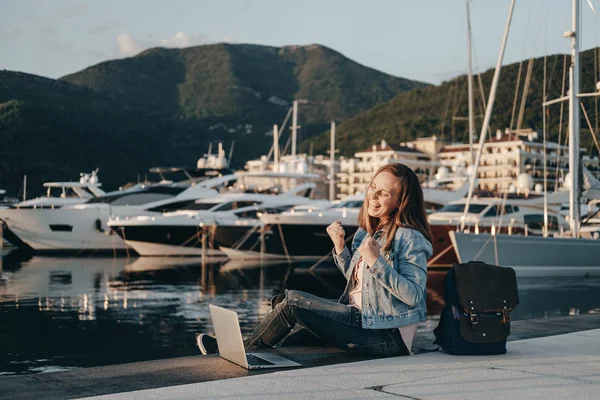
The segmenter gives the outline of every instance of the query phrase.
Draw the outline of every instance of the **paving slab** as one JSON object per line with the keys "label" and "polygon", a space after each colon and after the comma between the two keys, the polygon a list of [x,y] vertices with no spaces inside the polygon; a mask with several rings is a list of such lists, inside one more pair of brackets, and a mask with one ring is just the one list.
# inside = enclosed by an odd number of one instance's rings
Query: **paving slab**
{"label": "paving slab", "polygon": [[575,333],[542,338],[526,339],[509,343],[507,355],[489,356],[453,356],[440,352],[423,354],[416,356],[379,359],[337,365],[282,371],[271,374],[194,384],[94,397],[89,400],[152,399],[223,399],[232,398],[255,399],[338,399],[391,398],[396,397],[416,399],[534,399],[544,398],[561,399],[569,398],[586,399],[597,399],[600,387],[600,329],[579,334]]}
{"label": "paving slab", "polygon": [[[92,396],[134,392],[148,389],[173,387],[172,396],[183,385],[234,378],[253,377],[263,374],[277,376],[275,383],[287,382],[277,370],[248,371],[224,360],[215,355],[206,357],[194,356],[88,368],[81,368],[60,372],[0,377],[0,399],[70,399]],[[515,321],[512,328],[510,349],[522,351],[525,342],[515,340],[576,332],[582,341],[588,338],[593,341],[582,347],[600,347],[595,332],[588,330],[600,328],[600,314],[586,314],[586,315]],[[323,347],[283,347],[273,351],[300,363],[304,366],[293,371],[280,371],[285,374],[297,371],[309,371],[312,367],[327,366],[317,372],[317,378],[329,373],[327,368],[340,364],[353,363],[372,359],[367,357],[349,354],[341,350]],[[391,365],[383,364],[387,370],[396,371],[410,359],[412,369],[401,371],[408,379],[421,379],[412,372],[426,373],[427,368],[412,371],[420,362],[435,363],[431,357],[448,356],[441,353],[423,354],[413,357],[404,357]],[[359,388],[360,398],[387,395],[376,387],[386,384],[396,385],[400,381],[382,382],[377,378],[366,385],[375,388],[365,393],[364,387]],[[430,348],[434,338],[431,332],[419,332],[413,350],[419,352],[419,348]],[[537,349],[537,342],[529,342],[532,358],[540,358],[549,348],[545,345]],[[569,356],[571,350],[561,350],[562,345],[559,341],[552,353],[563,357]],[[465,362],[466,358],[450,357],[451,362]],[[330,374],[337,375],[344,371],[338,368]],[[499,359],[508,360],[512,357],[510,353]],[[327,392],[328,399],[339,394]],[[568,367],[572,374],[579,373],[572,367]],[[379,359],[371,362],[378,363],[388,359]],[[234,388],[220,389],[223,393]],[[362,372],[369,377],[368,368]],[[589,381],[599,381],[592,376]],[[486,361],[494,361],[486,356]],[[356,367],[349,367],[351,372]]]}

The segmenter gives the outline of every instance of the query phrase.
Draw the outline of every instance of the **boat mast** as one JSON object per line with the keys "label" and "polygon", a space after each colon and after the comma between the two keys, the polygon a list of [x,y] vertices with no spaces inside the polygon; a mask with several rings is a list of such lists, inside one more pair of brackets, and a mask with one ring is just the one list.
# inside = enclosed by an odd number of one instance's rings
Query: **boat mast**
{"label": "boat mast", "polygon": [[298,104],[298,100],[294,100],[293,102],[292,123],[292,133],[291,154],[292,156],[296,156],[297,134],[297,122]]}
{"label": "boat mast", "polygon": [[469,135],[470,164],[470,165],[474,165],[473,138],[475,134],[474,117],[474,105],[473,92],[472,59],[471,55],[472,51],[471,36],[470,9],[470,0],[466,0],[467,18],[468,40],[468,113]]}
{"label": "boat mast", "polygon": [[273,171],[278,173],[279,169],[279,144],[278,131],[278,127],[277,125],[273,125],[273,144],[274,154],[273,152],[274,162]]}
{"label": "boat mast", "polygon": [[483,149],[486,136],[486,132],[490,121],[501,70],[503,58],[515,4],[515,0],[511,0],[508,17],[506,23],[500,51],[497,62],[485,113],[484,120],[482,124],[477,152],[474,164],[473,165],[473,174],[470,178],[469,189],[465,205],[463,217],[461,223],[461,231],[463,231],[472,196],[477,178],[477,173],[480,160]]}
{"label": "boat mast", "polygon": [[335,201],[335,131],[336,125],[334,121],[332,121],[331,124],[330,152],[330,171],[329,194],[329,201]]}
{"label": "boat mast", "polygon": [[572,31],[564,33],[564,36],[571,39],[571,62],[569,70],[569,158],[570,185],[569,202],[569,219],[571,231],[574,237],[579,237],[580,213],[580,208],[579,195],[580,191],[579,182],[580,167],[579,162],[579,138],[580,124],[579,105],[580,101],[578,97],[580,87],[579,74],[580,70],[579,53],[580,32],[578,32],[579,13],[580,11],[579,0],[572,0]]}
{"label": "boat mast", "polygon": [[[298,104],[306,104],[308,101],[305,99],[297,99],[293,101],[292,114],[292,128],[291,126],[292,131],[291,146],[292,146],[291,151],[291,156],[296,156],[297,150],[297,130],[302,127],[297,123],[298,115]],[[282,132],[283,126],[280,130],[280,134]]]}

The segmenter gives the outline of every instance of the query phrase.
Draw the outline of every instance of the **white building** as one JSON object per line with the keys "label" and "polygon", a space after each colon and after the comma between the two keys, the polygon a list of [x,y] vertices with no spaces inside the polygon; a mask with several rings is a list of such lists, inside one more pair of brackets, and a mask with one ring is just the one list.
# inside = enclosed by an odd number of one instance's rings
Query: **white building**
{"label": "white building", "polygon": [[[496,136],[490,141],[485,141],[478,171],[478,189],[499,192],[513,191],[518,176],[524,172],[532,177],[534,187],[539,184],[543,185],[544,176],[543,163],[543,143],[539,139],[537,133],[529,129],[516,132],[507,132],[497,131]],[[553,191],[556,185],[561,185],[568,170],[568,147],[559,145],[554,142],[547,142],[546,146],[547,168],[546,172],[548,189]],[[441,149],[439,156],[440,163],[445,166],[470,165],[471,157],[468,144],[450,144]],[[600,172],[598,157],[582,156],[582,162],[597,178]],[[479,149],[478,143],[473,143],[474,153]]]}
{"label": "white building", "polygon": [[417,174],[421,182],[431,179],[440,165],[435,154],[440,150],[444,143],[434,136],[427,138],[421,138],[411,142],[401,143],[397,145],[388,143],[382,139],[379,145],[373,145],[371,149],[367,149],[354,154],[355,158],[340,160],[340,171],[338,175],[338,198],[342,198],[348,195],[365,192],[374,174],[380,167],[389,163],[400,162],[412,168]]}

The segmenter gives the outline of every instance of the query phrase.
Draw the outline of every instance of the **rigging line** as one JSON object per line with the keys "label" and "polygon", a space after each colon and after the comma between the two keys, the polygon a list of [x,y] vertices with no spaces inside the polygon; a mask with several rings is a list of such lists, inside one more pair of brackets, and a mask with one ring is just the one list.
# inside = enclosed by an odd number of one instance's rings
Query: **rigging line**
{"label": "rigging line", "polygon": [[452,141],[456,140],[455,139],[454,120],[454,118],[456,115],[458,107],[457,105],[458,103],[458,99],[460,91],[460,79],[456,79],[456,89],[454,93],[453,106],[452,116],[451,129]]}
{"label": "rigging line", "polygon": [[258,224],[253,227],[247,232],[236,242],[232,245],[233,249],[237,250],[243,245],[244,245],[247,240],[261,227],[262,223]]}
{"label": "rigging line", "polygon": [[458,100],[456,105],[455,106],[456,113],[458,113],[461,103],[462,99],[464,96],[468,91],[466,79],[465,82],[461,89],[458,93]]}
{"label": "rigging line", "polygon": [[[480,94],[482,102],[480,103],[478,102],[480,106],[481,114],[483,115],[485,114],[485,110],[487,106],[486,103],[484,91],[481,76],[481,74],[478,74],[478,80],[480,92]],[[487,130],[488,135],[488,139],[491,143],[492,138],[490,125],[488,123]]]}
{"label": "rigging line", "polygon": [[196,244],[200,242],[201,238],[200,239],[199,234],[201,231],[199,226],[197,227],[196,228],[196,232],[182,243],[176,247],[185,247],[192,242],[192,240],[196,239],[198,240],[194,242],[191,247],[195,247]]}
{"label": "rigging line", "polygon": [[454,87],[453,83],[448,83],[449,89],[446,104],[443,112],[442,115],[440,127],[440,139],[444,139],[444,131],[446,120],[448,115],[450,100],[451,99],[454,88]]}
{"label": "rigging line", "polygon": [[490,234],[488,238],[482,245],[480,249],[473,259],[473,261],[477,261],[479,257],[483,252],[485,249],[489,244],[493,237],[493,236],[490,231]]}
{"label": "rigging line", "polygon": [[591,134],[594,142],[600,154],[600,144],[599,144],[592,126],[590,121],[586,110],[583,104],[583,102],[580,102],[581,107],[582,109],[589,128]]}
{"label": "rigging line", "polygon": [[[598,66],[597,62],[598,54],[598,48],[594,49],[594,82],[598,82]],[[594,101],[595,107],[594,105],[595,117],[595,132],[598,132],[598,100],[597,96],[594,97]],[[594,31],[595,29],[595,23],[594,25]]]}
{"label": "rigging line", "polygon": [[330,252],[328,252],[328,253],[315,262],[312,266],[308,268],[308,272],[314,273],[315,269],[323,262],[328,259],[332,257]]}
{"label": "rigging line", "polygon": [[468,125],[466,125],[464,130],[461,136],[461,142],[463,143],[468,142],[469,137],[468,136],[470,132]]}
{"label": "rigging line", "polygon": [[113,259],[117,258],[116,257],[116,245],[115,238],[116,232],[112,232],[112,229],[111,231],[113,252]]}
{"label": "rigging line", "polygon": [[[481,79],[482,72],[479,72],[477,76],[479,88],[479,94],[481,97],[481,104],[478,100],[477,102],[481,111],[481,115],[485,114],[486,103],[486,99],[483,87],[482,78]],[[477,70],[479,70],[478,63],[475,46],[473,44],[472,49],[473,53],[473,57],[475,64]],[[487,128],[488,134],[488,138],[491,142],[491,129],[489,123]],[[474,98],[477,100],[477,97]]]}
{"label": "rigging line", "polygon": [[[500,204],[500,208],[499,206],[496,210],[496,218],[495,223],[498,227],[499,229],[502,225],[502,223],[501,219],[502,215],[506,215],[506,203],[508,195],[508,191],[509,190],[505,191],[502,198],[502,202]],[[500,233],[500,230],[497,232]]]}
{"label": "rigging line", "polygon": [[434,257],[427,262],[428,266],[431,266],[440,259],[440,258],[451,250],[453,250],[453,246],[451,243],[450,245],[440,252]]}
{"label": "rigging line", "polygon": [[[548,215],[547,192],[547,123],[548,119],[544,108],[543,117],[543,175],[544,204],[544,225],[543,236],[546,237],[548,236]],[[543,91],[543,101],[545,102],[547,99],[546,74],[547,72],[547,56],[544,56]]]}
{"label": "rigging line", "polygon": [[515,117],[518,94],[520,83],[523,62],[522,61],[519,63],[519,67],[518,74],[515,89],[512,111],[511,119],[510,123],[509,128],[511,131],[513,130],[514,118]]}
{"label": "rigging line", "polygon": [[[315,263],[310,267],[308,269],[309,272],[314,272],[317,266],[321,264],[324,261],[332,257],[332,253],[328,252]],[[354,235],[350,235],[345,239],[345,243],[346,245],[353,239]]]}
{"label": "rigging line", "polygon": [[498,265],[500,265],[499,260],[498,250],[497,239],[497,235],[493,235],[494,247],[495,264]]}
{"label": "rigging line", "polygon": [[279,288],[279,292],[282,292],[285,288],[286,287],[290,276],[294,269],[293,264],[289,263],[285,275],[280,284]]}
{"label": "rigging line", "polygon": [[[528,30],[529,30],[530,24],[531,11],[533,0],[530,0],[530,2],[527,13],[527,17],[525,27],[526,27],[526,31],[524,37],[530,37]],[[523,43],[521,59],[525,59],[525,48],[527,44],[527,40],[524,40]]]}
{"label": "rigging line", "polygon": [[566,132],[563,146],[566,148],[568,146],[568,142],[570,134],[570,131],[568,125],[567,128]]}
{"label": "rigging line", "polygon": [[[291,114],[293,109],[290,107],[282,125],[280,129],[279,127],[279,132],[283,132]],[[272,145],[267,155],[267,159],[266,161],[268,162],[274,151],[274,145]]]}
{"label": "rigging line", "polygon": [[[555,185],[554,192],[558,191],[558,180],[560,165],[560,158],[562,146],[561,145],[561,138],[562,134],[563,120],[564,102],[561,102],[560,105],[559,126],[558,127],[559,131],[558,138],[558,144],[556,166],[556,174]],[[567,55],[565,53],[563,63],[563,68],[562,85],[560,97],[563,97],[565,92],[566,68],[567,59]]]}
{"label": "rigging line", "polygon": [[459,92],[459,93],[456,106],[456,110],[453,116],[454,117],[456,117],[456,115],[458,112],[463,98],[465,93],[469,91],[468,90],[466,82],[465,81],[465,85],[464,85]]}
{"label": "rigging line", "polygon": [[550,92],[551,90],[551,85],[553,81],[554,74],[559,56],[557,55],[558,56],[554,56],[554,62],[550,75],[547,86],[547,92]]}
{"label": "rigging line", "polygon": [[444,109],[444,111],[441,123],[441,129],[440,138],[444,138],[444,131],[446,127],[446,121],[448,118],[448,112],[450,109],[450,101],[454,92],[456,89],[456,80],[455,80],[449,84],[450,88],[448,92],[448,97],[446,100],[446,106]]}
{"label": "rigging line", "polygon": [[123,236],[122,235],[123,241],[124,241],[126,246],[125,247],[128,260],[130,257],[129,251],[129,247],[126,242],[127,241],[125,232],[125,228],[123,227],[119,228],[121,229]]}
{"label": "rigging line", "polygon": [[516,128],[517,131],[521,129],[524,116],[525,108],[530,85],[531,83],[531,78],[533,70],[534,58],[530,58],[529,60],[527,74],[525,80],[523,91],[517,123]]}
{"label": "rigging line", "polygon": [[286,257],[288,262],[291,263],[292,261],[287,248],[282,230],[281,225],[282,224],[277,224],[278,229],[280,236],[281,241],[283,246],[284,253]]}
{"label": "rigging line", "polygon": [[293,138],[289,137],[288,137],[287,141],[283,149],[281,154],[282,156],[285,155],[285,154],[291,143],[291,139]]}

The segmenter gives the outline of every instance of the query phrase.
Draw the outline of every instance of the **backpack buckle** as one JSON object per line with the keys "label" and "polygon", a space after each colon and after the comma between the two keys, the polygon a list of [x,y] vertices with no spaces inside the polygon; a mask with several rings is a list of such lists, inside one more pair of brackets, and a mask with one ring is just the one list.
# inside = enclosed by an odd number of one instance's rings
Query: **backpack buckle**
{"label": "backpack buckle", "polygon": [[470,320],[472,325],[477,325],[478,323],[478,318],[477,314],[471,313],[470,314]]}

